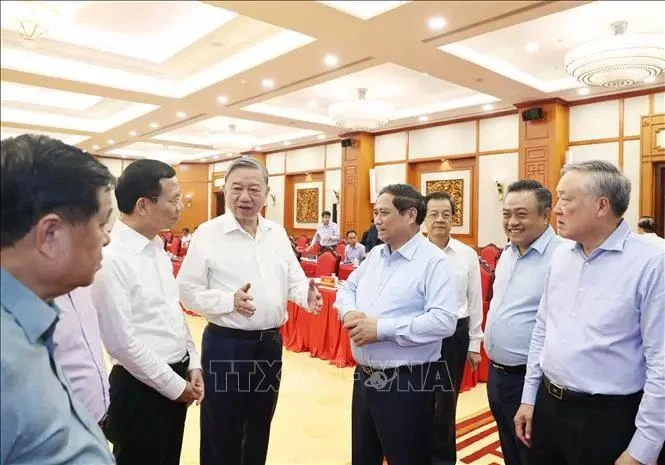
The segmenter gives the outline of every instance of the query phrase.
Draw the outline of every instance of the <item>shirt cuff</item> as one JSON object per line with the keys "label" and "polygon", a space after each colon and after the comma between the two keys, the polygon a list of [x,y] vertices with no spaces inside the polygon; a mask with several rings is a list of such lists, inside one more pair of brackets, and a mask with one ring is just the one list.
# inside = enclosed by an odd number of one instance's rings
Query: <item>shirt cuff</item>
{"label": "shirt cuff", "polygon": [[468,350],[469,352],[480,353],[481,344],[481,340],[480,339],[472,340],[474,339],[470,340]]}
{"label": "shirt cuff", "polygon": [[174,372],[172,378],[163,390],[164,396],[171,400],[175,400],[185,391],[186,387],[186,380],[181,377]]}
{"label": "shirt cuff", "polygon": [[202,366],[199,358],[197,354],[193,354],[197,356],[194,356],[190,355],[190,359],[188,367],[188,371],[190,371],[196,369],[202,369]]}
{"label": "shirt cuff", "polygon": [[632,439],[627,449],[628,454],[640,463],[647,464],[654,464],[656,461],[663,443],[656,444],[648,439],[638,430],[634,434]]}
{"label": "shirt cuff", "polygon": [[521,403],[529,405],[535,405],[538,390],[539,386],[537,385],[533,385],[527,382],[525,382],[523,389],[522,397],[521,399]]}
{"label": "shirt cuff", "polygon": [[386,340],[394,340],[397,327],[397,320],[390,318],[379,318],[377,321],[377,337],[379,341]]}

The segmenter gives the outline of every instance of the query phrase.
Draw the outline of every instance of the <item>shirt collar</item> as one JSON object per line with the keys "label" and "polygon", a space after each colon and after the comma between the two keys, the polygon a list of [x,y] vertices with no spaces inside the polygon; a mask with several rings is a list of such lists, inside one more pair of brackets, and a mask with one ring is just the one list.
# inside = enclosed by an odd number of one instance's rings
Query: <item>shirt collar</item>
{"label": "shirt collar", "polygon": [[49,305],[41,299],[3,268],[0,268],[0,282],[2,305],[16,320],[23,329],[27,337],[31,343],[36,342],[54,323],[57,319],[58,315],[57,307]]}
{"label": "shirt collar", "polygon": [[459,246],[460,242],[451,236],[450,237],[448,243],[444,249],[443,250],[449,249],[453,251],[454,252],[458,252],[459,250]]}
{"label": "shirt collar", "polygon": [[[531,244],[527,250],[524,255],[525,255],[532,249],[536,250],[540,255],[543,255],[547,246],[554,237],[555,235],[553,228],[549,224],[545,231]],[[504,247],[504,251],[505,250],[512,247],[514,251],[519,252],[517,246],[510,242]]]}
{"label": "shirt collar", "polygon": [[[398,253],[405,258],[410,261],[412,260],[419,245],[424,241],[428,241],[419,230],[416,234],[397,250],[392,253]],[[387,244],[384,244],[381,250],[382,257],[383,256],[389,255],[389,248]]]}
{"label": "shirt collar", "polygon": [[[226,213],[220,217],[222,227],[224,234],[226,234],[237,230],[244,231],[242,227],[239,223],[234,215],[230,213]],[[272,226],[269,221],[268,221],[260,215],[258,215],[258,230],[262,232],[266,232],[272,229]]]}
{"label": "shirt collar", "polygon": [[[121,240],[121,243],[125,244],[130,248],[138,253],[142,253],[149,244],[154,242],[138,232],[122,221],[117,221],[114,227],[114,234],[119,236]],[[161,247],[161,240],[157,239],[160,243]]]}
{"label": "shirt collar", "polygon": [[[631,233],[632,232],[626,221],[623,218],[617,228],[606,239],[597,249],[608,251],[623,251],[624,245],[626,240]],[[582,244],[573,241],[572,249],[582,250]]]}

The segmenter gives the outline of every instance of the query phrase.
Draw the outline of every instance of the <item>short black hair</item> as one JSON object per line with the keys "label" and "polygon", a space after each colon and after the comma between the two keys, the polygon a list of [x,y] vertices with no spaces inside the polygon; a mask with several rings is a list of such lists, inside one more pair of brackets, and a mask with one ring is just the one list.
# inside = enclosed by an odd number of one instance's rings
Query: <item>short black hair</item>
{"label": "short black hair", "polygon": [[115,183],[115,179],[106,166],[92,155],[56,139],[41,135],[25,134],[19,136],[2,140],[0,144],[1,212],[0,248],[12,247],[19,241],[47,214],[56,213],[71,224],[79,224],[87,221],[99,212],[98,191],[103,188],[112,189]]}
{"label": "short black hair", "polygon": [[545,188],[541,183],[535,180],[519,180],[512,183],[508,186],[506,194],[514,192],[524,192],[526,191],[533,192],[538,202],[540,214],[548,208],[552,209],[552,195],[549,189]]}
{"label": "short black hair", "polygon": [[325,211],[322,212],[321,216],[323,217],[328,216],[332,216],[330,211],[325,210]]}
{"label": "short black hair", "polygon": [[182,230],[183,233],[190,233],[190,229],[188,227],[184,227]]}
{"label": "short black hair", "polygon": [[450,202],[451,208],[451,212],[453,216],[456,214],[456,205],[452,197],[446,192],[431,192],[430,194],[426,195],[424,199],[425,206],[426,210],[429,202],[429,201],[434,200],[446,200]]}
{"label": "short black hair", "polygon": [[400,214],[402,214],[410,208],[415,208],[417,212],[416,218],[416,222],[419,226],[423,223],[426,213],[424,198],[414,187],[408,184],[392,184],[383,187],[379,193],[379,196],[385,193],[394,195],[393,204]]}
{"label": "short black hair", "polygon": [[357,232],[353,229],[351,229],[346,232],[346,236],[347,238],[349,234],[353,233],[357,235]]}
{"label": "short black hair", "polygon": [[133,211],[139,198],[149,198],[152,202],[161,195],[161,187],[160,180],[172,178],[176,175],[175,169],[169,165],[161,161],[148,159],[142,159],[133,162],[126,168],[118,180],[118,182],[115,192],[119,210],[125,214],[131,214]]}
{"label": "short black hair", "polygon": [[638,222],[638,227],[644,230],[645,231],[653,233],[657,233],[657,228],[655,220],[651,217],[646,216],[641,218],[640,218]]}

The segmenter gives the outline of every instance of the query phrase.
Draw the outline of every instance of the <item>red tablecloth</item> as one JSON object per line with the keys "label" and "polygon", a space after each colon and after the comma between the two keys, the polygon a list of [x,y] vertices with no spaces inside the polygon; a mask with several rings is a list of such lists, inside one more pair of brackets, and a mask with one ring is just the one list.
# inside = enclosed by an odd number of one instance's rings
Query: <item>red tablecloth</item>
{"label": "red tablecloth", "polygon": [[287,309],[289,318],[286,324],[281,327],[284,345],[287,349],[296,352],[310,352],[311,356],[326,360],[338,367],[347,367],[356,365],[351,354],[350,342],[347,330],[343,328],[338,318],[337,312],[332,306],[336,297],[336,290],[321,287],[320,291],[323,298],[323,306],[320,314],[315,316],[292,302],[288,302]]}
{"label": "red tablecloth", "polygon": [[347,280],[349,276],[356,268],[351,264],[340,264],[338,272],[338,276],[340,280]]}
{"label": "red tablecloth", "polygon": [[182,261],[176,261],[172,260],[173,273],[177,278],[178,273],[182,263]]}
{"label": "red tablecloth", "polygon": [[316,273],[316,267],[317,265],[316,260],[312,261],[311,261],[307,259],[302,259],[302,257],[300,262],[304,272],[307,277],[314,277]]}

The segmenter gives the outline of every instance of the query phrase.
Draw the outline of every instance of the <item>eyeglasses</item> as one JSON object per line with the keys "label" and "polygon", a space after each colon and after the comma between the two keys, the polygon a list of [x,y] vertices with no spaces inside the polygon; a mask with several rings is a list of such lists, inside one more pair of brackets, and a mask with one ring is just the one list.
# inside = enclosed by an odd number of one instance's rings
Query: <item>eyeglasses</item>
{"label": "eyeglasses", "polygon": [[[179,194],[176,198],[171,200],[167,200],[167,202],[172,204],[173,206],[178,207],[182,204],[183,198],[182,194]],[[160,197],[151,196],[150,198],[155,201],[159,201]]]}

